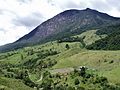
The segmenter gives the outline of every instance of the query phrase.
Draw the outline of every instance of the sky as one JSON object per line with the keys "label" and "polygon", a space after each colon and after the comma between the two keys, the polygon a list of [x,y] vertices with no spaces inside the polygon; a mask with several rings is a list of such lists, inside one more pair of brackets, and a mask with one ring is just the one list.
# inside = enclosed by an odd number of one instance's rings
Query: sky
{"label": "sky", "polygon": [[3,44],[11,43],[17,40],[21,37],[33,30],[36,26],[40,25],[40,24],[48,19],[49,19],[63,11],[71,9],[79,9],[79,10],[87,8],[95,9],[101,12],[104,12],[112,16],[116,17],[120,17],[120,0],[0,0],[0,45],[5,45]]}

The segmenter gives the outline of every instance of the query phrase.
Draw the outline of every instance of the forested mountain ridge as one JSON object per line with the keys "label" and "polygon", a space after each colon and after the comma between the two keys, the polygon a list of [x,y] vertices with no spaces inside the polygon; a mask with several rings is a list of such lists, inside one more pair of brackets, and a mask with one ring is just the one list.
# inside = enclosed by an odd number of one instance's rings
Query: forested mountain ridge
{"label": "forested mountain ridge", "polygon": [[3,52],[13,50],[24,47],[34,45],[51,41],[56,40],[63,38],[68,37],[79,34],[88,30],[97,29],[101,29],[99,28],[105,27],[112,24],[119,23],[119,21],[120,19],[115,17],[109,16],[108,14],[102,13],[92,9],[86,8],[88,9],[80,10],[68,10],[61,13],[48,20],[44,22],[38,26],[32,31],[26,35],[22,37],[18,40],[16,42],[5,45],[0,47],[0,52]]}
{"label": "forested mountain ridge", "polygon": [[0,90],[120,90],[120,49],[120,23],[119,19],[97,11],[88,8],[84,10],[67,10],[48,20],[37,27],[31,32],[13,43],[5,45],[0,47],[0,52],[6,52],[4,53],[0,53]]}
{"label": "forested mountain ridge", "polygon": [[94,42],[94,43],[88,46],[87,45],[87,49],[98,50],[120,50],[120,25],[115,25],[117,26],[111,26],[107,27],[102,30],[98,31],[99,34],[105,33],[103,34],[107,33],[108,35],[108,36],[104,38]]}

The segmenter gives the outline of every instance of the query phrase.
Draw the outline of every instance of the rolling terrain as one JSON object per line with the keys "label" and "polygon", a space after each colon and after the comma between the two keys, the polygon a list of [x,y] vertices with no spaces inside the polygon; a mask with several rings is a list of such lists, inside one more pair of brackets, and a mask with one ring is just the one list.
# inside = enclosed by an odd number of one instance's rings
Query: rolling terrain
{"label": "rolling terrain", "polygon": [[[18,49],[18,50],[0,54],[0,64],[1,72],[3,73],[0,78],[4,78],[9,81],[9,78],[12,78],[7,76],[4,77],[4,73],[6,76],[6,73],[12,75],[9,73],[17,73],[13,70],[28,70],[29,72],[29,76],[30,80],[37,84],[38,84],[42,83],[43,77],[41,81],[41,76],[46,70],[50,72],[55,75],[55,74],[60,73],[64,75],[66,73],[74,72],[75,67],[76,68],[78,68],[81,66],[85,66],[90,69],[87,71],[90,72],[96,75],[107,77],[108,81],[113,84],[119,85],[120,79],[119,80],[120,60],[120,52],[119,50],[115,51],[109,50],[108,51],[102,50],[88,50],[84,48],[83,49],[83,44],[80,42],[65,42],[59,43],[56,41],[52,41],[54,42],[50,42],[43,44],[31,47],[26,47],[22,49]],[[86,34],[93,34],[90,36],[94,36],[92,38],[98,37],[99,38],[95,40],[101,39],[96,35],[94,34],[95,30],[91,30],[91,33],[90,31],[86,32],[81,35],[74,36],[74,37],[86,35],[85,42],[89,44],[89,39],[90,37]],[[74,80],[73,78],[72,80],[68,74],[68,82],[67,80],[68,85],[73,85],[74,87]],[[5,85],[1,80],[1,87],[2,89],[4,85],[5,90],[7,90],[8,85]],[[85,89],[90,88],[90,86],[86,84],[81,84]],[[99,88],[92,85],[91,88],[94,87],[96,88],[96,90]],[[69,49],[67,48],[66,47],[67,43],[69,45]],[[13,76],[13,80],[17,80],[19,79],[14,79],[14,74]],[[21,87],[25,87],[23,83]],[[63,80],[61,79],[62,80],[61,83],[63,83]],[[26,89],[22,89],[25,90],[27,90],[27,86]],[[53,79],[53,81],[57,81],[55,80]],[[15,88],[18,90],[20,89]],[[63,76],[64,78],[66,77],[64,76]],[[12,87],[11,87],[12,89],[14,88]],[[101,90],[102,90],[102,88],[100,89]],[[108,89],[111,90],[113,89]]]}
{"label": "rolling terrain", "polygon": [[120,90],[120,47],[119,49],[120,44],[119,39],[120,33],[119,18],[113,17],[100,12],[88,8],[84,10],[68,10],[59,14],[51,19],[43,23],[37,27],[31,32],[13,43],[0,47],[0,52],[5,52],[0,54],[0,90],[58,90]]}

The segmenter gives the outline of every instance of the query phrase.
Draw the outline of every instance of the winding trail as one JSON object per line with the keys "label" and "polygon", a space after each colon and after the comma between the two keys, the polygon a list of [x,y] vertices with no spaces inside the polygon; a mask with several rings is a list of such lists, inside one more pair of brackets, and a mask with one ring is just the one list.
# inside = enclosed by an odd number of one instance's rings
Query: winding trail
{"label": "winding trail", "polygon": [[43,79],[43,75],[41,75],[40,79],[35,82],[39,82]]}

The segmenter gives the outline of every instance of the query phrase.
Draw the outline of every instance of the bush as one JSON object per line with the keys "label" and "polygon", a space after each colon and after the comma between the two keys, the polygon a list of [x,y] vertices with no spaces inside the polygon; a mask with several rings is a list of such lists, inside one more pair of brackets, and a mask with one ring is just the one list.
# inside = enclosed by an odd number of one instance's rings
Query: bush
{"label": "bush", "polygon": [[49,79],[45,79],[42,84],[43,88],[43,90],[52,90],[52,88],[53,80]]}
{"label": "bush", "polygon": [[66,87],[61,84],[57,86],[56,86],[54,90],[66,90]]}
{"label": "bush", "polygon": [[108,81],[106,77],[96,77],[95,83],[101,83],[99,84],[104,85],[108,83]]}
{"label": "bush", "polygon": [[65,47],[66,49],[70,49],[69,45],[67,43]]}
{"label": "bush", "polygon": [[80,83],[79,79],[76,78],[74,83],[76,84],[74,85],[78,85]]}
{"label": "bush", "polygon": [[86,73],[86,68],[84,67],[82,67],[80,72],[80,76],[84,77]]}
{"label": "bush", "polygon": [[69,86],[68,86],[67,90],[75,90],[75,87]]}
{"label": "bush", "polygon": [[83,87],[77,87],[77,90],[85,90],[85,88]]}
{"label": "bush", "polygon": [[112,59],[109,63],[110,64],[114,62]]}

